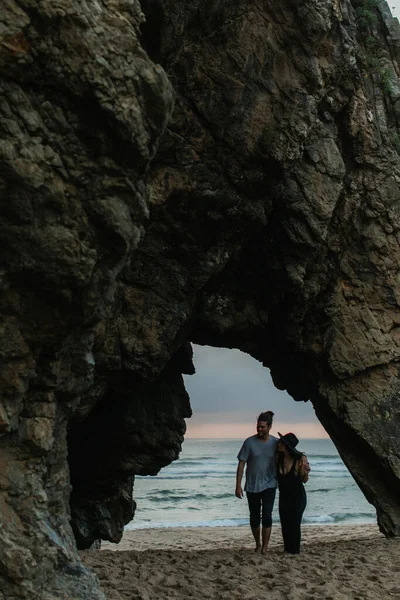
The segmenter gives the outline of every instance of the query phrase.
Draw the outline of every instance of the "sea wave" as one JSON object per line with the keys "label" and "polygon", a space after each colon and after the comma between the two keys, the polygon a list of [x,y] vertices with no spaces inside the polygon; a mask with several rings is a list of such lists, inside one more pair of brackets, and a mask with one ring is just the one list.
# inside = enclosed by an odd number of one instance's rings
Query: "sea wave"
{"label": "sea wave", "polygon": [[[231,479],[236,477],[236,471],[198,469],[195,471],[179,471],[161,474],[154,476],[136,476],[136,480],[144,479],[161,481],[162,480],[177,480],[181,481],[193,479],[218,478],[221,479]],[[338,477],[351,478],[351,474],[345,469],[339,467],[326,469],[320,468],[316,468],[311,464],[311,475],[318,477],[336,478]]]}
{"label": "sea wave", "polygon": [[248,519],[214,519],[216,520],[202,521],[174,522],[141,522],[136,523],[133,521],[124,528],[130,530],[143,529],[163,528],[188,527],[219,527],[242,526],[248,526]]}
{"label": "sea wave", "polygon": [[190,492],[178,494],[173,491],[161,490],[158,492],[149,493],[144,497],[137,496],[135,500],[141,499],[145,499],[155,503],[174,502],[201,500],[209,500],[211,496],[212,500],[222,500],[230,498],[233,496],[233,492],[231,493],[219,493],[213,494],[207,493],[207,494],[198,492],[194,494]]}
{"label": "sea wave", "polygon": [[316,472],[317,473],[324,473],[327,471],[331,472],[334,471],[339,471],[342,473],[348,473],[348,471],[344,465],[338,464],[334,464],[326,465],[323,463],[316,464],[312,463],[310,463],[311,470]]}
{"label": "sea wave", "polygon": [[151,476],[136,476],[135,479],[156,479],[157,481],[166,480],[170,480],[203,479],[208,477],[211,478],[227,478],[231,479],[235,477],[235,472],[225,473],[227,472],[211,471],[201,471],[199,470],[195,472],[179,473],[174,473],[161,475]]}
{"label": "sea wave", "polygon": [[[126,529],[131,530],[145,529],[164,528],[202,527],[226,527],[249,526],[249,519],[233,518],[224,518],[226,519],[192,520],[183,522],[165,521],[153,522],[149,520],[133,521],[126,526]],[[374,515],[369,513],[335,513],[333,514],[309,515],[303,519],[303,524],[308,525],[350,524],[363,524],[374,523],[376,520]],[[279,520],[274,524],[279,527]]]}
{"label": "sea wave", "polygon": [[308,458],[312,457],[312,460],[318,462],[318,461],[331,462],[329,461],[336,462],[342,462],[340,457],[341,456],[329,454],[331,455],[323,454],[314,454],[310,453],[306,455],[308,456]]}
{"label": "sea wave", "polygon": [[[161,470],[158,475],[150,476],[136,476],[137,480],[145,477],[149,479],[153,478],[158,480],[167,479],[187,479],[203,477],[212,477],[230,478],[236,475],[237,461],[216,459],[215,457],[207,457],[207,460],[193,459],[180,460]],[[314,475],[318,474],[331,475],[335,476],[337,474],[352,477],[339,457],[330,457],[327,459],[319,460],[309,457],[311,470]]]}
{"label": "sea wave", "polygon": [[326,524],[333,523],[331,524],[346,523],[372,523],[377,519],[373,513],[366,513],[362,512],[358,513],[350,513],[344,512],[342,513],[338,513],[315,515],[308,515],[303,518],[303,524]]}
{"label": "sea wave", "polygon": [[204,460],[200,460],[196,458],[186,459],[179,459],[175,461],[166,467],[164,468],[167,470],[180,467],[180,465],[189,466],[200,464],[207,466],[211,464],[217,464],[223,466],[229,465],[236,466],[239,461],[234,457],[225,458],[216,456],[212,459]]}

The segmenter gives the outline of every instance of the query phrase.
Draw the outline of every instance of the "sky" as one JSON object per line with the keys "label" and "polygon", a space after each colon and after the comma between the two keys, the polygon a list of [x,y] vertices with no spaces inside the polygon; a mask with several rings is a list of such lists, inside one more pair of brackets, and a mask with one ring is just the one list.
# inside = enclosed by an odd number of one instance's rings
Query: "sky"
{"label": "sky", "polygon": [[273,385],[269,369],[242,351],[193,345],[196,374],[184,377],[186,388],[190,396],[193,415],[187,422],[186,438],[238,438],[243,439],[254,434],[257,416],[264,410],[272,410],[275,414],[274,421],[271,433],[276,435],[278,431],[283,434],[293,430],[299,439],[328,437],[315,415],[311,402],[295,402],[286,392],[278,390]]}
{"label": "sky", "polygon": [[400,17],[400,0],[389,0],[388,2],[390,9],[391,7],[392,14],[398,18]]}

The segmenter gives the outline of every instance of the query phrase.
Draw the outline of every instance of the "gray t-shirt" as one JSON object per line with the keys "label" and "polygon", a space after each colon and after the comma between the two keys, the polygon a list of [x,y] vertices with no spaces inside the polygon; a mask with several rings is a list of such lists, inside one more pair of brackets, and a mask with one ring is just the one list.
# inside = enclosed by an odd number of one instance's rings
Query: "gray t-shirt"
{"label": "gray t-shirt", "polygon": [[275,457],[277,445],[279,440],[275,437],[270,435],[268,441],[262,441],[257,435],[253,435],[245,440],[237,456],[238,460],[246,461],[246,482],[244,490],[248,492],[256,493],[261,492],[268,488],[274,488],[277,486],[276,473],[276,462]]}

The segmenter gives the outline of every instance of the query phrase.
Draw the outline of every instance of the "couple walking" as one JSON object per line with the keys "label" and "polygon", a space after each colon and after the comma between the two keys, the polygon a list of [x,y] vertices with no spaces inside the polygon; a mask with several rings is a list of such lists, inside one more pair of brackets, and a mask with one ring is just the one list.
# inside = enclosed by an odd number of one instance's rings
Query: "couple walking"
{"label": "couple walking", "polygon": [[256,551],[266,552],[271,533],[272,521],[272,511],[274,503],[277,484],[279,488],[279,512],[285,551],[292,554],[300,553],[301,529],[301,520],[306,504],[306,495],[303,483],[307,482],[310,469],[308,461],[305,455],[296,449],[298,440],[294,433],[279,434],[280,439],[270,435],[270,431],[274,414],[271,410],[260,414],[257,420],[257,434],[250,437],[245,440],[239,452],[236,485],[236,497],[243,498],[242,481],[245,465],[246,465],[246,482],[245,487],[250,513],[250,524],[256,544]]}

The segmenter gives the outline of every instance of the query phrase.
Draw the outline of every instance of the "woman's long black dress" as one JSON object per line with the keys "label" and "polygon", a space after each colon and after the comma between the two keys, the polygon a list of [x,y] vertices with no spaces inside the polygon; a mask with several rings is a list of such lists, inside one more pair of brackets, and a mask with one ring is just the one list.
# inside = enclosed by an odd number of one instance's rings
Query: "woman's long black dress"
{"label": "woman's long black dress", "polygon": [[284,457],[283,453],[279,453],[278,460],[277,476],[279,488],[279,510],[284,546],[284,550],[295,555],[300,552],[301,530],[301,522],[303,513],[307,502],[305,488],[300,476],[295,468],[297,462],[294,458],[291,469],[287,473],[283,473],[284,467]]}

